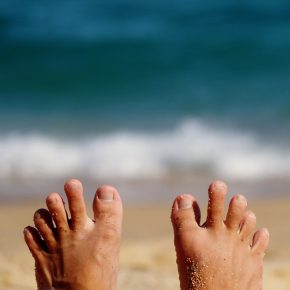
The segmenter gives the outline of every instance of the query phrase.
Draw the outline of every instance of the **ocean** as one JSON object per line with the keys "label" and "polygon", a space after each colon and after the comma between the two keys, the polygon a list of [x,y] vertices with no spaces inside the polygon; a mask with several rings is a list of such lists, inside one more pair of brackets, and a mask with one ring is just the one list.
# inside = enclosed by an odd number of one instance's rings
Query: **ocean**
{"label": "ocean", "polygon": [[90,0],[76,1],[52,0],[47,2],[27,0],[24,5],[20,0],[0,1],[0,183],[0,194],[7,195],[7,184],[28,183],[32,180],[56,180],[77,177],[93,180],[106,179],[132,180],[165,179],[181,176],[194,176],[217,177],[246,183],[255,180],[288,180],[290,172],[290,80],[290,1],[211,1],[117,0],[95,1]]}

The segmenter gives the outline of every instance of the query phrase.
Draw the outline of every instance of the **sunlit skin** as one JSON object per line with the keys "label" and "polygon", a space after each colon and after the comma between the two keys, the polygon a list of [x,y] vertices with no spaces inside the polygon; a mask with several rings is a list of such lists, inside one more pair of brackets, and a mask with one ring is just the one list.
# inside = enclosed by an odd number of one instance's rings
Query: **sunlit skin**
{"label": "sunlit skin", "polygon": [[252,212],[246,211],[247,203],[246,199],[240,195],[234,196],[231,200],[227,214],[226,219],[223,221],[224,204],[227,188],[226,184],[220,181],[216,181],[211,184],[209,188],[209,198],[207,216],[206,222],[200,226],[200,211],[197,202],[193,196],[185,194],[179,196],[175,199],[172,210],[172,220],[174,231],[175,243],[181,290],[257,290],[262,289],[263,260],[269,241],[269,234],[266,229],[262,229],[254,233],[254,229],[256,224],[256,217]]}
{"label": "sunlit skin", "polygon": [[110,186],[102,186],[97,190],[93,204],[94,220],[88,218],[84,201],[82,184],[77,180],[71,180],[64,185],[71,217],[72,218],[68,219],[62,198],[58,193],[51,193],[46,200],[48,210],[44,209],[38,209],[34,215],[35,228],[31,227],[27,227],[24,231],[25,240],[35,260],[37,287],[42,290],[62,289],[77,290],[112,290],[116,289],[122,220],[122,205],[120,197],[116,189]]}
{"label": "sunlit skin", "polygon": [[[27,227],[24,231],[25,240],[35,260],[37,287],[44,290],[56,289],[101,290],[112,290],[116,289],[122,220],[122,205],[120,197],[116,189],[110,186],[103,186],[98,189],[93,203],[94,220],[88,219],[84,202],[82,184],[77,180],[70,180],[64,187],[67,197],[71,218],[68,219],[63,200],[58,193],[51,193],[46,200],[48,210],[44,209],[37,210],[34,215],[35,228]],[[262,288],[263,258],[269,242],[269,232],[265,229],[261,229],[253,234],[256,222],[255,216],[251,211],[246,211],[247,203],[243,196],[237,195],[232,198],[225,221],[223,220],[224,202],[227,191],[227,187],[223,182],[217,181],[210,185],[209,190],[208,216],[206,221],[201,227],[200,222],[200,210],[193,196],[184,194],[177,197],[174,202],[171,215],[173,225],[181,290],[258,290]]]}

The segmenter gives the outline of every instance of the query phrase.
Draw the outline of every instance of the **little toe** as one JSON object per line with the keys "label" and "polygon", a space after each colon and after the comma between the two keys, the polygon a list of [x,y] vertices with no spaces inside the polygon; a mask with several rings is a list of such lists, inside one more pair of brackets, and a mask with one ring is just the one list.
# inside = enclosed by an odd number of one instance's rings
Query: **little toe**
{"label": "little toe", "polygon": [[207,215],[207,220],[205,224],[206,226],[213,227],[218,227],[222,225],[223,225],[223,221],[224,205],[225,197],[227,193],[227,186],[224,182],[220,181],[214,181],[210,186],[208,190],[209,197]]}
{"label": "little toe", "polygon": [[252,252],[262,256],[264,255],[267,248],[268,248],[269,242],[269,233],[267,229],[263,228],[259,230],[254,234],[252,245]]}
{"label": "little toe", "polygon": [[80,181],[75,179],[74,179],[67,181],[64,187],[68,200],[69,208],[71,216],[71,223],[70,225],[72,229],[82,228],[86,225],[87,219],[87,217],[86,208],[83,196],[83,189],[82,185]]}
{"label": "little toe", "polygon": [[240,226],[240,236],[241,240],[245,240],[245,239],[249,240],[255,228],[256,224],[256,217],[254,213],[250,211],[249,211],[245,213],[244,216],[241,221]]}
{"label": "little toe", "polygon": [[46,203],[49,211],[53,220],[55,223],[57,230],[57,232],[60,236],[64,233],[68,232],[69,228],[67,216],[63,201],[59,194],[57,193],[51,193],[46,199]]}
{"label": "little toe", "polygon": [[191,231],[196,228],[199,227],[200,221],[200,210],[198,205],[195,199],[192,195],[186,194],[180,194],[174,201],[171,214],[171,219],[174,230],[176,234],[181,232],[190,231]]}
{"label": "little toe", "polygon": [[241,195],[235,195],[231,200],[230,202],[228,211],[225,223],[229,229],[234,230],[238,230],[239,228],[239,226],[244,215],[247,205],[247,201],[245,197]]}
{"label": "little toe", "polygon": [[48,248],[48,251],[51,252],[55,249],[57,244],[56,241],[54,233],[54,228],[51,217],[50,213],[45,209],[40,209],[35,212],[34,217],[34,223],[39,232]]}
{"label": "little toe", "polygon": [[121,234],[122,222],[122,218],[123,212],[121,199],[118,192],[115,188],[111,186],[105,185],[97,189],[93,204],[94,218],[95,218],[96,228],[101,236],[105,239],[108,240],[112,239],[113,241],[117,237],[119,238]]}
{"label": "little toe", "polygon": [[35,228],[29,226],[25,228],[23,232],[24,236],[24,239],[33,257],[34,257],[36,261],[40,261],[43,257],[44,246],[40,236],[38,232]]}

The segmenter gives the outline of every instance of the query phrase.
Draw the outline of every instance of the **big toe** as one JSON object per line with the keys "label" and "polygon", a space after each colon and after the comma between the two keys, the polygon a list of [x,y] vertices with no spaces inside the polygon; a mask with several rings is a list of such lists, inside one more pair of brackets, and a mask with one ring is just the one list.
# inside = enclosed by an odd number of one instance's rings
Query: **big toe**
{"label": "big toe", "polygon": [[123,216],[122,202],[120,196],[118,192],[115,188],[111,186],[106,185],[98,188],[96,192],[95,198],[93,203],[93,207],[96,229],[98,231],[98,235],[108,241],[113,241],[117,239],[119,240],[121,235],[122,225],[122,214]]}
{"label": "big toe", "polygon": [[222,225],[223,223],[223,219],[224,207],[225,197],[227,193],[227,186],[224,182],[220,181],[214,181],[209,187],[208,191],[209,197],[207,215],[206,227],[218,227]]}
{"label": "big toe", "polygon": [[171,215],[171,219],[175,234],[177,234],[181,232],[191,231],[198,227],[200,222],[200,210],[198,205],[195,199],[192,195],[186,194],[182,194],[175,198],[173,205]]}
{"label": "big toe", "polygon": [[70,225],[72,229],[76,229],[81,228],[85,226],[88,219],[87,216],[85,202],[83,196],[83,187],[80,181],[75,179],[72,179],[65,183],[64,189],[66,193],[68,201],[70,213],[71,215],[71,223]]}

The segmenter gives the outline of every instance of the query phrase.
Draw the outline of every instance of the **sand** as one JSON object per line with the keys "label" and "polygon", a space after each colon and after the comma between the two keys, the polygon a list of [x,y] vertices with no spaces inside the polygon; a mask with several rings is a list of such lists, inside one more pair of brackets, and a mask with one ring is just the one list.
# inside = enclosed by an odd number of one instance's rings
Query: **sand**
{"label": "sand", "polygon": [[[123,290],[153,290],[162,289],[171,290],[179,288],[176,269],[172,233],[169,216],[170,204],[163,205],[134,206],[125,208],[124,225],[124,239],[121,254],[119,284],[118,289]],[[27,225],[32,225],[32,217],[34,210],[42,206],[41,203],[31,202],[2,202],[0,206],[0,290],[13,289],[25,290],[36,289],[34,271],[33,260],[22,239],[22,229]],[[250,208],[256,212],[259,222],[258,227],[262,225],[269,228],[271,235],[271,244],[265,260],[264,290],[290,290],[290,199],[269,199],[265,201],[249,201]]]}

